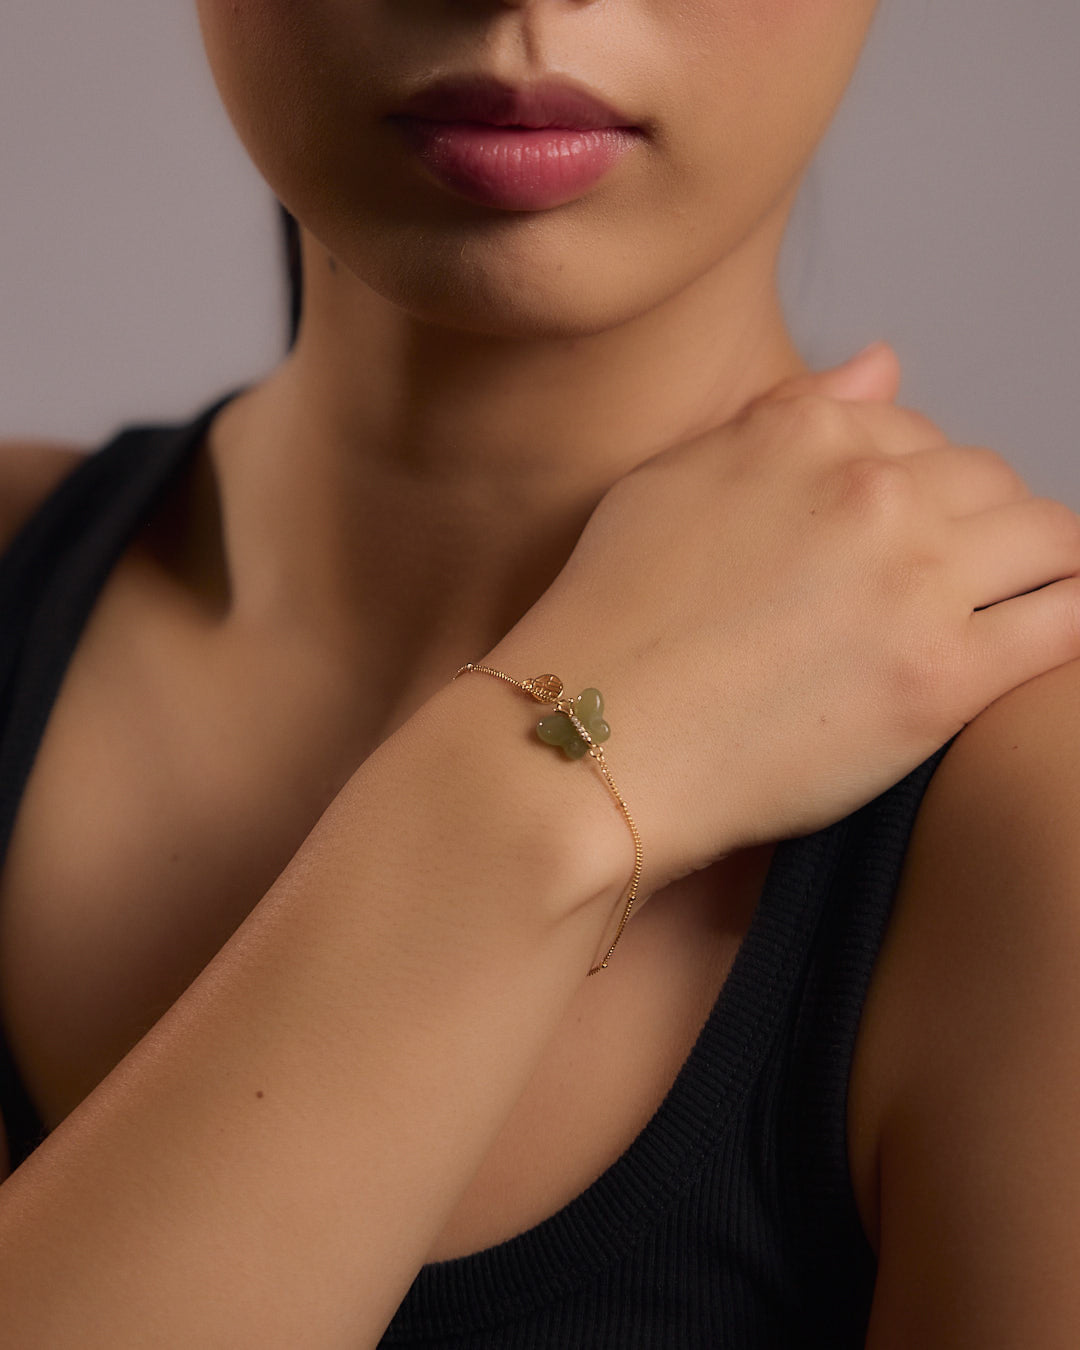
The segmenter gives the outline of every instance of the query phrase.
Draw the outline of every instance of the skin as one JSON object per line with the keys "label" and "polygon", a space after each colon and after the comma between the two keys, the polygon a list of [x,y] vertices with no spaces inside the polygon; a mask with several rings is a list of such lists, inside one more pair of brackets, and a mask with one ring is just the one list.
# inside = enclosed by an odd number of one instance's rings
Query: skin
{"label": "skin", "polygon": [[[748,399],[807,368],[790,337],[775,284],[778,251],[805,170],[851,78],[877,5],[871,0],[707,0],[493,6],[482,22],[467,8],[333,0],[197,0],[207,55],[225,107],[256,166],[300,223],[306,288],[301,332],[289,359],[216,421],[208,451],[229,547],[207,589],[230,595],[229,623],[245,642],[302,647],[377,713],[356,739],[367,749],[421,705],[471,653],[487,651],[551,584],[607,487],[646,457],[729,419]],[[442,1259],[506,1237],[566,1202],[631,1142],[671,1083],[729,968],[771,858],[770,847],[720,862],[649,906],[622,940],[622,994],[583,987],[523,1103],[430,1255]],[[541,71],[568,74],[590,85],[645,128],[648,139],[580,199],[548,211],[509,213],[467,202],[429,179],[381,120],[427,78],[478,68],[522,81]],[[565,1065],[593,1055],[589,1076],[606,1075],[606,1091],[570,1105]],[[667,1007],[666,1024],[625,1037],[633,1006]],[[538,1161],[525,1192],[516,1160],[525,1150]],[[569,1114],[582,1125],[571,1142],[555,1124]],[[195,516],[210,519],[213,494],[208,486]]]}
{"label": "skin", "polygon": [[[555,5],[433,6],[334,0],[200,0],[208,53],[227,107],[258,166],[303,224],[307,306],[297,351],[221,417],[191,475],[114,568],[73,659],[30,779],[5,867],[0,954],[6,1025],[47,1124],[62,1122],[172,1003],[268,889],[356,765],[464,660],[488,649],[549,585],[605,488],[645,457],[727,417],[756,393],[805,368],[785,329],[774,282],[776,254],[798,182],[854,67],[875,7],[850,0],[646,0]],[[1080,674],[1075,661],[1011,691],[972,723],[947,756],[922,805],[860,1030],[849,1094],[850,1163],[860,1214],[880,1263],[868,1348],[1074,1347],[1080,1316],[1080,1173],[1075,1165],[1080,1034],[1077,813]],[[671,1084],[723,982],[762,882],[769,851],[737,855],[645,907],[602,981],[583,981],[535,1074],[426,1259],[475,1252],[551,1215],[625,1150]],[[522,77],[537,69],[573,72],[649,122],[650,140],[580,200],[544,214],[501,217],[436,189],[389,142],[377,119],[427,75],[478,67]],[[21,493],[0,491],[1,534],[73,463],[52,453],[4,457]]]}
{"label": "skin", "polygon": [[[547,3],[495,5],[482,21],[468,8],[368,3],[199,0],[207,53],[227,110],[258,168],[302,223],[307,296],[301,334],[294,354],[220,420],[214,456],[235,544],[230,562],[235,607],[274,624],[303,625],[308,641],[377,664],[386,677],[428,687],[452,650],[487,650],[550,584],[596,503],[612,482],[648,456],[729,418],[749,398],[805,367],[784,324],[775,283],[776,255],[799,181],[852,73],[875,7],[867,0],[792,5],[789,1],[583,3],[558,13]],[[581,198],[549,211],[509,213],[469,203],[432,182],[380,120],[428,76],[475,68],[522,80],[539,71],[567,73],[591,85],[650,129],[649,139]]]}
{"label": "skin", "polygon": [[[295,353],[219,417],[192,467],[112,570],[71,661],[31,775],[4,866],[0,966],[7,1029],[45,1123],[53,1128],[83,1101],[183,991],[262,898],[359,763],[445,684],[461,663],[491,649],[556,577],[603,492],[642,459],[726,419],[751,397],[806,368],[784,326],[773,274],[784,225],[806,164],[850,77],[873,12],[872,4],[654,4],[632,14],[584,3],[555,18],[546,5],[499,6],[481,28],[464,10],[433,14],[394,3],[219,3],[199,4],[208,55],[229,112],[260,170],[304,225],[305,313]],[[655,895],[621,938],[618,967],[580,985],[530,1084],[427,1258],[446,1259],[501,1240],[557,1210],[623,1152],[664,1097],[714,1002],[747,925],[772,855],[770,846],[739,852]],[[519,78],[547,69],[577,76],[648,124],[650,139],[580,199],[546,213],[508,216],[464,202],[428,181],[378,122],[426,76],[477,67]]]}
{"label": "skin", "polygon": [[[303,638],[397,689],[406,714],[464,659],[501,636],[551,583],[604,490],[645,457],[725,420],[755,394],[806,368],[785,325],[776,289],[776,257],[801,179],[851,76],[875,13],[873,0],[600,0],[460,6],[331,0],[198,0],[208,56],[228,112],[257,166],[302,225],[307,298],[296,352],[222,420],[210,452],[229,520],[233,610]],[[850,1161],[861,1218],[880,1265],[868,1347],[1073,1346],[1079,1319],[1075,1070],[1080,1041],[1075,988],[1077,849],[1045,823],[1080,811],[1080,781],[1059,737],[1077,705],[1077,662],[1012,691],[983,716],[937,776],[920,817],[855,1054],[849,1100]],[[547,212],[506,214],[469,204],[430,182],[379,123],[422,79],[478,67],[512,79],[555,70],[586,80],[646,125],[649,138],[581,199]],[[590,1175],[528,1199],[500,1230],[499,1197],[523,1143],[512,1119],[490,1166],[432,1256],[473,1250],[549,1213]],[[566,1055],[583,1045],[624,1046],[629,1007],[607,986],[617,1024],[605,1037],[594,1007],[571,1006]],[[631,940],[621,953],[630,979],[664,978]],[[651,905],[636,933],[654,942],[673,906]],[[712,978],[730,963],[738,921],[714,951]],[[702,909],[681,911],[692,942],[708,923]],[[945,862],[957,840],[963,859],[990,859],[982,871]],[[555,1177],[559,1162],[538,1154],[539,1172]],[[1001,1047],[997,1056],[966,1053],[976,1043]],[[1028,924],[1012,919],[1037,896]],[[761,870],[740,891],[753,900]],[[634,1108],[614,1105],[631,1129]]]}

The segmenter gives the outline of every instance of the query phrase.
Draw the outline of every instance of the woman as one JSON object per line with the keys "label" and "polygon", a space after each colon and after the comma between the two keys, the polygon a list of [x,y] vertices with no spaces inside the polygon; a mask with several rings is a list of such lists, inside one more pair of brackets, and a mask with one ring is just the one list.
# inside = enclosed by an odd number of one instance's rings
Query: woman
{"label": "woman", "polygon": [[[268,378],[180,426],[132,429],[89,458],[12,445],[4,457],[7,718],[0,775],[10,802],[0,941],[13,1171],[0,1188],[0,1310],[14,1346],[597,1346],[1072,1346],[1079,1323],[1080,1182],[1071,1147],[1080,1116],[1070,1069],[1080,1046],[1074,849],[1064,828],[1080,787],[1069,753],[1079,644],[1080,525],[1066,506],[1033,497],[1005,462],[895,405],[900,370],[883,345],[837,371],[811,374],[789,340],[774,287],[774,261],[800,177],[845,87],[874,13],[871,0],[815,4],[382,6],[200,0],[205,45],[226,104],[255,162],[302,225],[305,303],[296,348]],[[636,832],[598,773],[537,740],[538,702],[465,663],[602,690],[606,761]],[[462,75],[498,77],[495,91],[445,88]],[[631,877],[638,900],[614,949]]]}

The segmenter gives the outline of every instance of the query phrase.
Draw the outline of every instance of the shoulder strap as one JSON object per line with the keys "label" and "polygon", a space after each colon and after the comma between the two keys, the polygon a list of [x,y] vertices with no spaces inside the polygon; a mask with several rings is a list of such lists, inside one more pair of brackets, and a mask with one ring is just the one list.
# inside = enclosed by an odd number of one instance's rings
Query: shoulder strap
{"label": "shoulder strap", "polygon": [[232,392],[186,423],[126,427],[69,473],[23,525],[0,560],[0,862],[5,853],[17,806],[66,666],[99,591],[130,538],[203,435],[215,413],[239,391]]}
{"label": "shoulder strap", "polygon": [[[807,1279],[804,1291],[810,1326],[829,1327],[829,1347],[850,1343],[838,1335],[839,1312],[851,1317],[850,1344],[862,1344],[876,1272],[876,1258],[862,1227],[850,1175],[847,1124],[848,1086],[859,1025],[877,955],[883,943],[916,815],[933,775],[952,744],[956,735],[888,790],[847,818],[848,839],[815,940],[789,1053],[779,1127],[782,1177],[789,1217],[795,1225]],[[864,1289],[866,1306],[852,1299],[849,1290]]]}
{"label": "shoulder strap", "polygon": [[[25,785],[65,670],[98,593],[134,531],[202,437],[215,413],[241,390],[232,391],[188,423],[128,426],[77,465],[31,514],[0,559],[0,862],[2,866]],[[0,1024],[0,1092],[13,1169],[18,1166],[48,1133],[29,1097]]]}

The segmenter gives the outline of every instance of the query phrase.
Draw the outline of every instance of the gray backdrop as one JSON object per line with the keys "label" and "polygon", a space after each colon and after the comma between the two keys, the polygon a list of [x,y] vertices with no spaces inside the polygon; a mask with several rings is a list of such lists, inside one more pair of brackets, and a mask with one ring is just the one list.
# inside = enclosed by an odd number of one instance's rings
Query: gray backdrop
{"label": "gray backdrop", "polygon": [[[1037,493],[1060,497],[1080,510],[1080,456],[1075,455],[1080,303],[1080,3],[1070,0],[883,0],[865,57],[798,204],[782,265],[783,288],[796,337],[812,365],[831,364],[878,336],[894,342],[907,368],[901,399],[938,420],[954,439],[990,445],[1012,461]],[[123,422],[187,416],[227,389],[257,377],[285,351],[286,305],[275,213],[269,191],[248,161],[219,105],[199,44],[193,0],[151,5],[144,0],[5,0],[0,44],[0,435],[45,435],[94,444]]]}

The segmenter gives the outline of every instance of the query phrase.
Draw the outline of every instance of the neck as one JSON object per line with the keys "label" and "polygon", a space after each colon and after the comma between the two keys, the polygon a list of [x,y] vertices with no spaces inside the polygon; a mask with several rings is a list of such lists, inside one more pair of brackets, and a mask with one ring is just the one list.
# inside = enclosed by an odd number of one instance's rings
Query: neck
{"label": "neck", "polygon": [[721,424],[771,384],[806,369],[787,333],[776,290],[775,269],[788,204],[708,275],[647,311],[598,332],[551,331],[497,335],[453,330],[421,320],[355,278],[308,234],[304,238],[305,300],[301,331],[294,351],[268,378],[230,405],[216,423],[210,444],[220,487],[233,606],[276,624],[309,626],[319,641],[355,640],[370,662],[371,634],[400,661],[459,664],[492,647],[555,579],[600,498],[615,481],[649,456]]}

